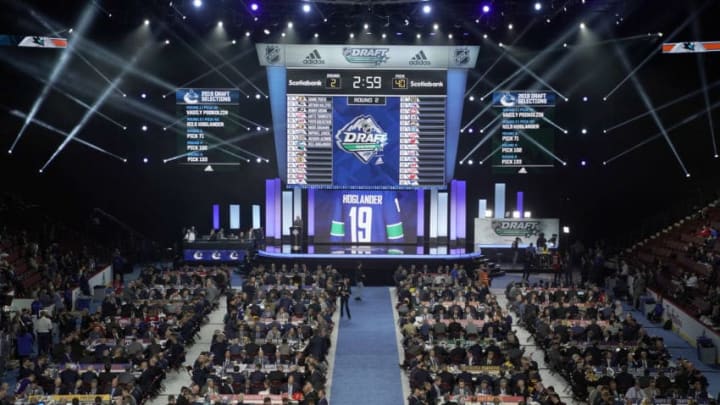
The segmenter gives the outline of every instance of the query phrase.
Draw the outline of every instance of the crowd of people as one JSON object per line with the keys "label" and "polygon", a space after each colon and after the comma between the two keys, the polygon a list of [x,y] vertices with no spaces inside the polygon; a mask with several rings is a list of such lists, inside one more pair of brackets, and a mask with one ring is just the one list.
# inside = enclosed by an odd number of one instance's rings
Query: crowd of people
{"label": "crowd of people", "polygon": [[215,402],[216,396],[235,401],[242,401],[250,396],[259,396],[270,401],[298,401],[304,405],[327,405],[326,386],[329,366],[327,357],[330,347],[330,337],[335,326],[333,319],[337,300],[348,280],[331,267],[310,270],[305,266],[280,267],[259,265],[252,269],[243,284],[241,291],[228,295],[224,329],[215,331],[209,351],[201,353],[192,366],[192,386],[184,387],[172,401],[177,404],[186,404],[206,400]]}
{"label": "crowd of people", "polygon": [[720,325],[720,245],[717,241],[720,224],[720,208],[708,206],[682,221],[677,223],[654,237],[636,245],[626,259],[629,264],[631,275],[640,279],[640,286],[653,288],[707,325],[713,327]]}
{"label": "crowd of people", "polygon": [[682,359],[673,361],[666,348],[662,338],[650,336],[647,332],[630,313],[625,313],[620,302],[611,300],[604,289],[597,287],[581,288],[573,286],[519,283],[508,285],[506,292],[510,308],[518,317],[520,323],[532,333],[535,341],[545,351],[545,360],[549,367],[566,378],[575,398],[593,404],[610,404],[629,401],[634,403],[646,400],[650,402],[664,398],[687,398],[697,401],[707,401],[708,380],[691,362]]}
{"label": "crowd of people", "polygon": [[183,366],[187,346],[192,344],[201,326],[228,286],[229,273],[226,268],[196,268],[164,269],[148,267],[142,270],[138,279],[127,283],[115,283],[95,310],[73,308],[72,302],[40,310],[34,315],[29,308],[9,315],[3,326],[13,338],[11,342],[12,356],[18,365],[14,392],[8,387],[0,387],[0,403],[11,403],[49,395],[109,395],[123,404],[139,403],[159,392],[166,370]]}
{"label": "crowd of people", "polygon": [[421,269],[412,266],[408,269],[400,268],[396,273],[398,303],[396,308],[400,321],[399,327],[403,337],[404,362],[400,366],[407,372],[412,392],[408,402],[413,405],[447,403],[478,397],[490,398],[481,402],[493,402],[495,397],[521,397],[521,401],[530,398],[546,403],[560,403],[560,397],[553,387],[543,387],[537,362],[525,353],[512,326],[513,320],[507,311],[500,307],[495,297],[489,290],[490,280],[485,265],[474,271],[468,271],[461,266],[441,267],[432,273],[425,267]]}

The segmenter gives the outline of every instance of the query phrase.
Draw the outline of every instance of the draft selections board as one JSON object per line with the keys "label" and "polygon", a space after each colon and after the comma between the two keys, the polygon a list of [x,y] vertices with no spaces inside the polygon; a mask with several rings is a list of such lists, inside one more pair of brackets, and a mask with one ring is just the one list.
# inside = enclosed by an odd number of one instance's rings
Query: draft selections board
{"label": "draft selections board", "polygon": [[212,171],[219,167],[229,167],[238,166],[246,159],[228,149],[234,137],[241,133],[237,120],[231,118],[232,114],[236,114],[239,107],[239,91],[235,89],[201,89],[187,88],[176,91],[176,106],[178,118],[183,121],[182,130],[178,137],[177,148],[180,164],[195,166],[200,166],[206,171]]}
{"label": "draft selections board", "polygon": [[349,70],[287,69],[287,185],[295,187],[377,189],[436,187],[445,185],[446,72],[441,70]]}
{"label": "draft selections board", "polygon": [[492,106],[501,110],[501,124],[500,135],[495,137],[493,141],[493,156],[492,165],[495,172],[502,173],[526,173],[530,170],[554,167],[554,161],[551,154],[554,153],[554,129],[551,127],[556,98],[555,92],[539,91],[501,91],[493,93]]}

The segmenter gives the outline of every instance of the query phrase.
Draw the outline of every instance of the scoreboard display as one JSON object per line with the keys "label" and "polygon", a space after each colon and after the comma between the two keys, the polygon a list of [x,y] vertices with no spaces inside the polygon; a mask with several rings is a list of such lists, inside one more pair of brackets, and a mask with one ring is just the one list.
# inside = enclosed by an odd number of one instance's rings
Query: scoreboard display
{"label": "scoreboard display", "polygon": [[446,114],[447,72],[442,70],[419,70],[287,69],[287,186],[347,189],[385,189],[432,187],[445,186],[446,146]]}

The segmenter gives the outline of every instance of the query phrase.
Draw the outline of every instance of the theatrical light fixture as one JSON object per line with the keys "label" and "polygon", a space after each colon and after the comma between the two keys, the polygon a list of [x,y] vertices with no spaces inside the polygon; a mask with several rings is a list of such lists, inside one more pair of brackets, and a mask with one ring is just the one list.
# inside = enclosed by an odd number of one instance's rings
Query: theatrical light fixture
{"label": "theatrical light fixture", "polygon": [[252,34],[248,31],[246,31],[245,36],[248,37]]}
{"label": "theatrical light fixture", "polygon": [[270,35],[270,31],[268,29],[264,29],[263,31],[265,34],[266,35]]}
{"label": "theatrical light fixture", "polygon": [[585,23],[583,22],[581,22],[579,26],[581,29],[585,29],[586,27]]}
{"label": "theatrical light fixture", "polygon": [[170,43],[170,40],[168,39],[167,39],[163,42],[167,45],[171,44]]}
{"label": "theatrical light fixture", "polygon": [[467,163],[469,164],[467,165],[473,165],[473,163],[474,163],[472,159],[469,159]]}
{"label": "theatrical light fixture", "polygon": [[141,96],[141,98],[146,99],[147,97],[146,93],[142,93]]}
{"label": "theatrical light fixture", "polygon": [[259,5],[257,3],[253,3],[250,5],[250,9],[253,11],[258,11],[259,9]]}
{"label": "theatrical light fixture", "polygon": [[473,133],[474,131],[474,129],[473,128],[469,128],[468,131],[468,133]]}
{"label": "theatrical light fixture", "polygon": [[237,41],[234,39],[232,41],[233,46],[234,45],[235,45]]}
{"label": "theatrical light fixture", "polygon": [[218,27],[223,27],[223,23],[224,22],[220,21],[217,23]]}
{"label": "theatrical light fixture", "polygon": [[489,4],[484,4],[481,9],[482,11],[482,13],[486,14],[490,13],[491,9],[491,8]]}
{"label": "theatrical light fixture", "polygon": [[512,218],[516,219],[520,218],[520,212],[516,210],[512,212]]}
{"label": "theatrical light fixture", "polygon": [[291,29],[292,27],[293,29],[293,23],[291,20],[289,23],[288,21],[287,27]]}
{"label": "theatrical light fixture", "polygon": [[147,157],[146,157],[144,158],[143,159],[143,163],[148,163],[148,161],[149,161]]}
{"label": "theatrical light fixture", "polygon": [[145,125],[144,124],[141,128],[143,132],[147,131],[148,127]]}
{"label": "theatrical light fixture", "polygon": [[72,34],[74,30],[72,29],[74,28],[70,28],[68,32]]}
{"label": "theatrical light fixture", "polygon": [[384,40],[387,36],[387,34],[385,33],[384,34],[383,32],[382,37]]}
{"label": "theatrical light fixture", "polygon": [[314,33],[314,38],[318,38],[319,36],[319,34],[318,33]]}
{"label": "theatrical light fixture", "polygon": [[286,35],[285,31],[284,33],[283,31],[281,34],[281,37],[285,37]]}
{"label": "theatrical light fixture", "polygon": [[261,97],[261,95],[260,94],[256,94],[255,97],[255,98],[259,100]]}
{"label": "theatrical light fixture", "polygon": [[146,26],[150,24],[150,22],[147,18],[145,21],[144,19],[144,25],[146,25]]}
{"label": "theatrical light fixture", "polygon": [[350,33],[349,36],[350,38],[354,38],[354,33]]}
{"label": "theatrical light fixture", "polygon": [[425,4],[422,9],[424,14],[430,14],[432,11],[432,6],[428,4]]}
{"label": "theatrical light fixture", "polygon": [[257,163],[261,163],[262,162],[262,158],[258,157],[257,156],[256,161]]}
{"label": "theatrical light fixture", "polygon": [[470,95],[472,96],[469,96],[469,101],[471,101],[471,102],[475,100],[474,96]]}
{"label": "theatrical light fixture", "polygon": [[193,5],[195,8],[199,8],[201,7],[203,3],[202,0],[193,0]]}
{"label": "theatrical light fixture", "polygon": [[566,48],[568,47],[568,44],[567,43],[563,43],[563,47]]}
{"label": "theatrical light fixture", "polygon": [[581,131],[582,134],[587,134],[587,129],[583,128]]}
{"label": "theatrical light fixture", "polygon": [[436,30],[436,32],[439,28],[439,24],[435,23],[434,25],[433,23],[433,30]]}
{"label": "theatrical light fixture", "polygon": [[686,173],[686,178],[690,178],[691,177],[690,173]]}
{"label": "theatrical light fixture", "polygon": [[714,158],[718,158],[719,156],[720,155],[716,154],[715,153]]}
{"label": "theatrical light fixture", "polygon": [[449,34],[448,35],[448,39],[453,39],[453,34],[451,33]]}
{"label": "theatrical light fixture", "polygon": [[511,22],[509,25],[508,23],[508,28],[509,30],[513,30],[514,26]]}
{"label": "theatrical light fixture", "polygon": [[488,35],[487,34],[483,34],[483,39],[487,39],[488,37]]}
{"label": "theatrical light fixture", "polygon": [[302,8],[303,12],[308,13],[311,11],[311,7],[310,4],[303,4]]}
{"label": "theatrical light fixture", "polygon": [[501,42],[499,42],[498,45],[500,48],[504,47],[503,43]]}
{"label": "theatrical light fixture", "polygon": [[534,5],[534,9],[537,11],[540,11],[542,8],[542,3],[538,2],[537,1]]}
{"label": "theatrical light fixture", "polygon": [[416,38],[420,39],[421,38],[421,34],[419,33],[417,33],[416,36]]}
{"label": "theatrical light fixture", "polygon": [[587,96],[583,96],[582,99],[583,102],[587,102],[588,101],[588,97]]}
{"label": "theatrical light fixture", "polygon": [[546,21],[546,23],[549,23],[547,24],[551,23],[551,19],[549,18],[547,18]]}
{"label": "theatrical light fixture", "polygon": [[584,160],[583,159],[580,163],[583,167],[587,165],[587,162]]}
{"label": "theatrical light fixture", "polygon": [[364,29],[367,30],[368,30],[369,26],[369,24],[365,23],[363,26]]}
{"label": "theatrical light fixture", "polygon": [[658,32],[657,35],[659,37],[663,37],[663,33],[662,32]]}

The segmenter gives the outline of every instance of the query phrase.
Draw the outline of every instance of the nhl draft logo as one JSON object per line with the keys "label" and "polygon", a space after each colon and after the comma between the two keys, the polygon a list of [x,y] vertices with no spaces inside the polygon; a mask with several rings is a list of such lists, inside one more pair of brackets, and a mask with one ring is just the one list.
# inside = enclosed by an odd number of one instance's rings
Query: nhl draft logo
{"label": "nhl draft logo", "polygon": [[469,63],[470,61],[470,52],[469,48],[456,48],[454,51],[454,56],[455,64],[460,65],[465,65]]}
{"label": "nhl draft logo", "polygon": [[362,163],[367,164],[375,158],[375,165],[383,164],[382,153],[387,143],[388,136],[387,132],[382,129],[372,116],[368,115],[361,115],[354,118],[338,131],[335,137],[337,146],[344,152],[355,155]]}
{"label": "nhl draft logo", "polygon": [[274,64],[279,62],[280,60],[280,47],[276,45],[267,45],[265,48],[265,57],[266,61],[270,64]]}
{"label": "nhl draft logo", "polygon": [[390,57],[388,56],[390,49],[388,48],[376,48],[368,47],[359,48],[345,47],[343,50],[343,55],[347,62],[357,64],[368,64],[377,66],[388,61]]}

